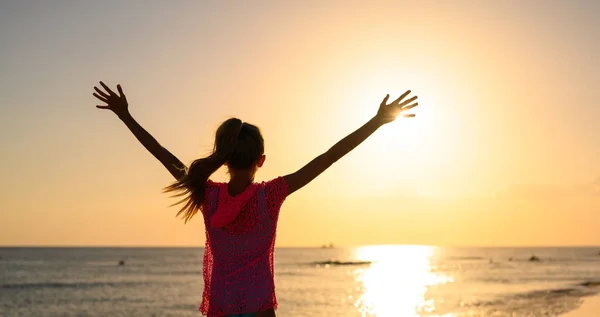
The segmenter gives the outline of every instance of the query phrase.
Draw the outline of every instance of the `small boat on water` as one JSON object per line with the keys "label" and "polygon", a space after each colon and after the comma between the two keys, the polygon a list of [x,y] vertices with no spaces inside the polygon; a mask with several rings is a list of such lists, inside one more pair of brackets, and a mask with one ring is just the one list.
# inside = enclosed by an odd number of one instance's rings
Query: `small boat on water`
{"label": "small boat on water", "polygon": [[532,255],[529,259],[530,262],[540,262],[541,260],[540,258],[534,255]]}

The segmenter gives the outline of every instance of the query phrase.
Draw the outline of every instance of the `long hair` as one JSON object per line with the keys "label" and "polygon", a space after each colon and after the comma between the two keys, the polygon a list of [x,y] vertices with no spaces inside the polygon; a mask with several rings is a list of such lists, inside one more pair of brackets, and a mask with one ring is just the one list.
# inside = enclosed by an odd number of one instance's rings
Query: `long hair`
{"label": "long hair", "polygon": [[259,128],[251,124],[242,122],[240,119],[232,118],[223,122],[218,128],[216,132],[214,145],[212,153],[207,157],[198,159],[192,162],[189,168],[184,176],[172,184],[164,188],[164,192],[174,192],[173,197],[184,197],[173,205],[184,204],[178,212],[177,216],[183,215],[183,218],[186,223],[195,215],[205,199],[205,194],[207,182],[210,176],[225,164],[231,169],[247,169],[253,167],[264,153],[264,141]]}

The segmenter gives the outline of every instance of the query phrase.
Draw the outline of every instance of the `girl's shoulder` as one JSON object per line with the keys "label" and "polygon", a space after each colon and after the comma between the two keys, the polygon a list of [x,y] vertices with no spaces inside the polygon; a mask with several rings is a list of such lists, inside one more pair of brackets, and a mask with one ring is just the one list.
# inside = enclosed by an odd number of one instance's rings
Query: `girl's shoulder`
{"label": "girl's shoulder", "polygon": [[287,183],[286,183],[284,178],[280,176],[273,179],[267,181],[263,181],[259,183],[258,182],[258,186],[263,187],[266,189],[271,189],[286,190],[287,192]]}
{"label": "girl's shoulder", "polygon": [[[255,183],[258,189],[263,189],[267,195],[271,196],[273,195],[286,197],[288,193],[288,187],[286,182],[284,178],[280,176],[270,180]],[[216,188],[221,188],[227,186],[227,182],[216,182],[209,179],[206,184],[206,190],[209,191]]]}
{"label": "girl's shoulder", "polygon": [[262,187],[268,200],[274,203],[274,205],[280,206],[288,195],[288,185],[283,177],[278,177],[267,181],[261,182],[259,186]]}
{"label": "girl's shoulder", "polygon": [[208,187],[209,186],[212,186],[220,184],[223,184],[223,182],[216,182],[210,179],[208,179],[206,183]]}
{"label": "girl's shoulder", "polygon": [[227,185],[227,183],[223,182],[216,182],[209,179],[208,179],[206,183],[206,187],[205,189],[207,193],[211,192],[217,188],[220,188]]}

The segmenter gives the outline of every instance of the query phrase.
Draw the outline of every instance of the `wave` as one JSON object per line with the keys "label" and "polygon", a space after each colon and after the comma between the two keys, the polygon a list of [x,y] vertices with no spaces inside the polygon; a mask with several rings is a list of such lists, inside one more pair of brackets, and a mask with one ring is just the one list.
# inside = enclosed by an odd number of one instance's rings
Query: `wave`
{"label": "wave", "polygon": [[562,314],[572,310],[578,306],[579,302],[582,297],[594,295],[600,293],[600,281],[587,281],[578,284],[563,288],[539,290],[516,294],[506,296],[490,301],[483,301],[465,302],[460,305],[466,308],[476,308],[483,311],[487,315],[495,315],[498,311],[509,312],[516,316],[538,316],[541,311],[553,316]]}
{"label": "wave", "polygon": [[512,300],[537,300],[550,301],[568,298],[579,298],[597,294],[599,291],[600,281],[588,281],[567,287],[555,289],[539,290],[513,295]]}
{"label": "wave", "polygon": [[343,261],[333,260],[329,260],[327,261],[313,262],[310,264],[315,265],[322,265],[339,266],[343,266],[362,265],[369,265],[373,263],[370,261]]}
{"label": "wave", "polygon": [[61,289],[68,288],[77,288],[84,289],[98,287],[123,287],[138,286],[146,283],[136,282],[49,282],[47,283],[26,283],[4,284],[0,285],[0,288],[7,289],[30,289],[53,288],[57,288]]}
{"label": "wave", "polygon": [[179,271],[159,270],[153,270],[155,271],[144,272],[141,274],[161,275],[173,276],[184,275],[201,275],[203,274],[202,270],[185,270]]}
{"label": "wave", "polygon": [[586,282],[579,284],[579,286],[590,287],[600,287],[600,281],[586,281]]}
{"label": "wave", "polygon": [[489,258],[474,256],[465,256],[463,257],[450,257],[447,259],[452,260],[486,260]]}
{"label": "wave", "polygon": [[312,274],[310,274],[295,272],[280,272],[275,274],[278,276],[308,276]]}

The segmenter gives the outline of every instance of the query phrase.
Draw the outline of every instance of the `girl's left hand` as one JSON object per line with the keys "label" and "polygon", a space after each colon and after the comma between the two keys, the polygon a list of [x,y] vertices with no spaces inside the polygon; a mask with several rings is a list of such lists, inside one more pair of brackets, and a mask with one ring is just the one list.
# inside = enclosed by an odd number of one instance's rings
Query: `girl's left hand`
{"label": "girl's left hand", "polygon": [[99,109],[107,109],[112,111],[118,116],[122,118],[123,116],[128,114],[128,103],[125,95],[120,85],[117,85],[118,95],[114,92],[106,85],[100,80],[100,84],[106,91],[106,92],[102,90],[97,87],[94,87],[95,92],[93,94],[96,98],[107,104],[95,106]]}
{"label": "girl's left hand", "polygon": [[[386,104],[389,97],[389,94],[384,98],[380,105],[380,107],[375,117],[376,120],[383,125],[384,124],[394,121],[401,113],[413,108],[419,104],[417,103],[411,103],[417,99],[417,96],[412,97],[402,102],[402,100],[408,96],[412,91],[408,90],[396,100],[389,104]],[[403,117],[415,117],[415,114],[404,114]]]}

